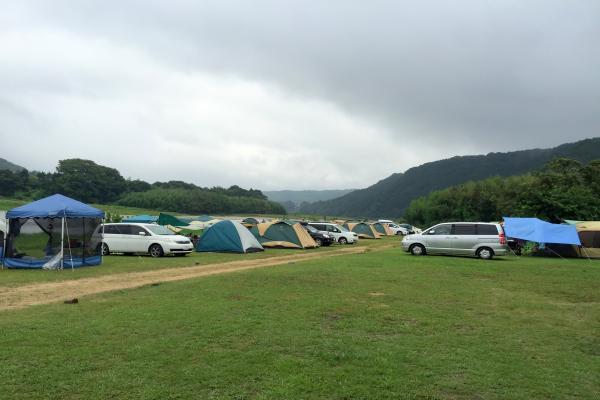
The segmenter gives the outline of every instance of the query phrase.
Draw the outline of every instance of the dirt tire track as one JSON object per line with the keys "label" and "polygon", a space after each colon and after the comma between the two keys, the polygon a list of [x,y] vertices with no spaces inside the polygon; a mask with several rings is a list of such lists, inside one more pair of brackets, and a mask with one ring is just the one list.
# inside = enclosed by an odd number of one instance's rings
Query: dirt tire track
{"label": "dirt tire track", "polygon": [[0,288],[0,311],[19,309],[35,305],[46,304],[103,292],[135,288],[151,284],[189,279],[206,276],[274,266],[297,262],[343,255],[360,254],[369,251],[377,251],[394,247],[390,245],[370,249],[363,247],[347,248],[325,252],[313,252],[255,260],[244,260],[196,266],[171,268],[150,271],[121,273],[91,278],[86,278],[13,287]]}

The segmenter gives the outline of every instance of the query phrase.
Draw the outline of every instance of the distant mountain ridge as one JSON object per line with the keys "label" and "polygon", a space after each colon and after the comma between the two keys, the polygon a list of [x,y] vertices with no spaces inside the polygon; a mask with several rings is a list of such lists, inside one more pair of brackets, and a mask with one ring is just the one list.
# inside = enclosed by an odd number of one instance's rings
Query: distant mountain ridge
{"label": "distant mountain ridge", "polygon": [[324,201],[343,196],[355,190],[356,189],[343,189],[339,190],[288,190],[266,191],[262,192],[267,196],[269,200],[277,202],[283,205],[288,212],[292,212],[297,211],[299,207],[303,205],[303,203],[310,203],[320,201]]}
{"label": "distant mountain ridge", "polygon": [[542,167],[546,162],[558,157],[566,157],[586,163],[592,160],[600,158],[600,137],[565,144],[549,149],[537,149],[500,153],[490,153],[486,155],[458,156],[428,163],[409,169],[403,173],[396,173],[365,189],[357,190],[335,199],[306,204],[299,211],[312,214],[357,217],[401,217],[411,200],[426,195],[432,191],[442,189],[473,180],[479,180],[494,176],[507,176],[523,174]]}
{"label": "distant mountain ridge", "polygon": [[25,168],[15,164],[5,159],[1,158],[0,159],[0,170],[9,170],[14,172],[18,172],[24,170]]}

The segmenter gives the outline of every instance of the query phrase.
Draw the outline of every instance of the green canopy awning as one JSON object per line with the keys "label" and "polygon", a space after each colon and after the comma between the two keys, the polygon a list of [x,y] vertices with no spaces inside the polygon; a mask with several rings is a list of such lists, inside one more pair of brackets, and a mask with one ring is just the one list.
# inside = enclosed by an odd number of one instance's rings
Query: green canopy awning
{"label": "green canopy awning", "polygon": [[169,225],[177,227],[187,227],[188,223],[182,221],[176,217],[168,214],[160,213],[157,222],[157,224],[165,226],[165,225]]}

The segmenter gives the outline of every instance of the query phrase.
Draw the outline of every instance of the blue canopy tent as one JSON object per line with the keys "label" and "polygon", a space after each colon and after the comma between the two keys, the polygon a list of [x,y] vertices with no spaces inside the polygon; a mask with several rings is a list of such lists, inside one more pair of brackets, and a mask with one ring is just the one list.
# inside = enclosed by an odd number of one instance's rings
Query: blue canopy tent
{"label": "blue canopy tent", "polygon": [[65,265],[71,268],[101,264],[102,258],[100,249],[101,237],[99,230],[105,215],[102,211],[78,201],[59,194],[56,194],[29,204],[9,210],[6,214],[7,230],[4,255],[2,259],[3,266],[10,268],[37,269],[62,269]]}
{"label": "blue canopy tent", "polygon": [[142,214],[143,215],[138,215],[127,218],[122,221],[123,222],[138,223],[156,223],[159,217],[158,216],[154,216]]}
{"label": "blue canopy tent", "polygon": [[504,229],[507,237],[525,240],[540,243],[558,244],[581,245],[581,243],[575,225],[562,225],[549,223],[536,218],[516,218],[504,217]]}

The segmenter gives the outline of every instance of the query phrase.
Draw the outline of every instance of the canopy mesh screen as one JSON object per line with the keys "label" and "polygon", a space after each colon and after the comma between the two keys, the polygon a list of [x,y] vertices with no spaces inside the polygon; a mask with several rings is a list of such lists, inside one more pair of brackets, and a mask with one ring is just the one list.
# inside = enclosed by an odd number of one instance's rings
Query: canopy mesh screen
{"label": "canopy mesh screen", "polygon": [[96,218],[66,218],[64,225],[64,237],[62,218],[16,218],[10,220],[10,226],[5,249],[5,264],[10,267],[33,268],[39,268],[50,259],[60,253],[62,240],[63,258],[65,267],[99,264],[101,252],[101,227],[102,219]]}

